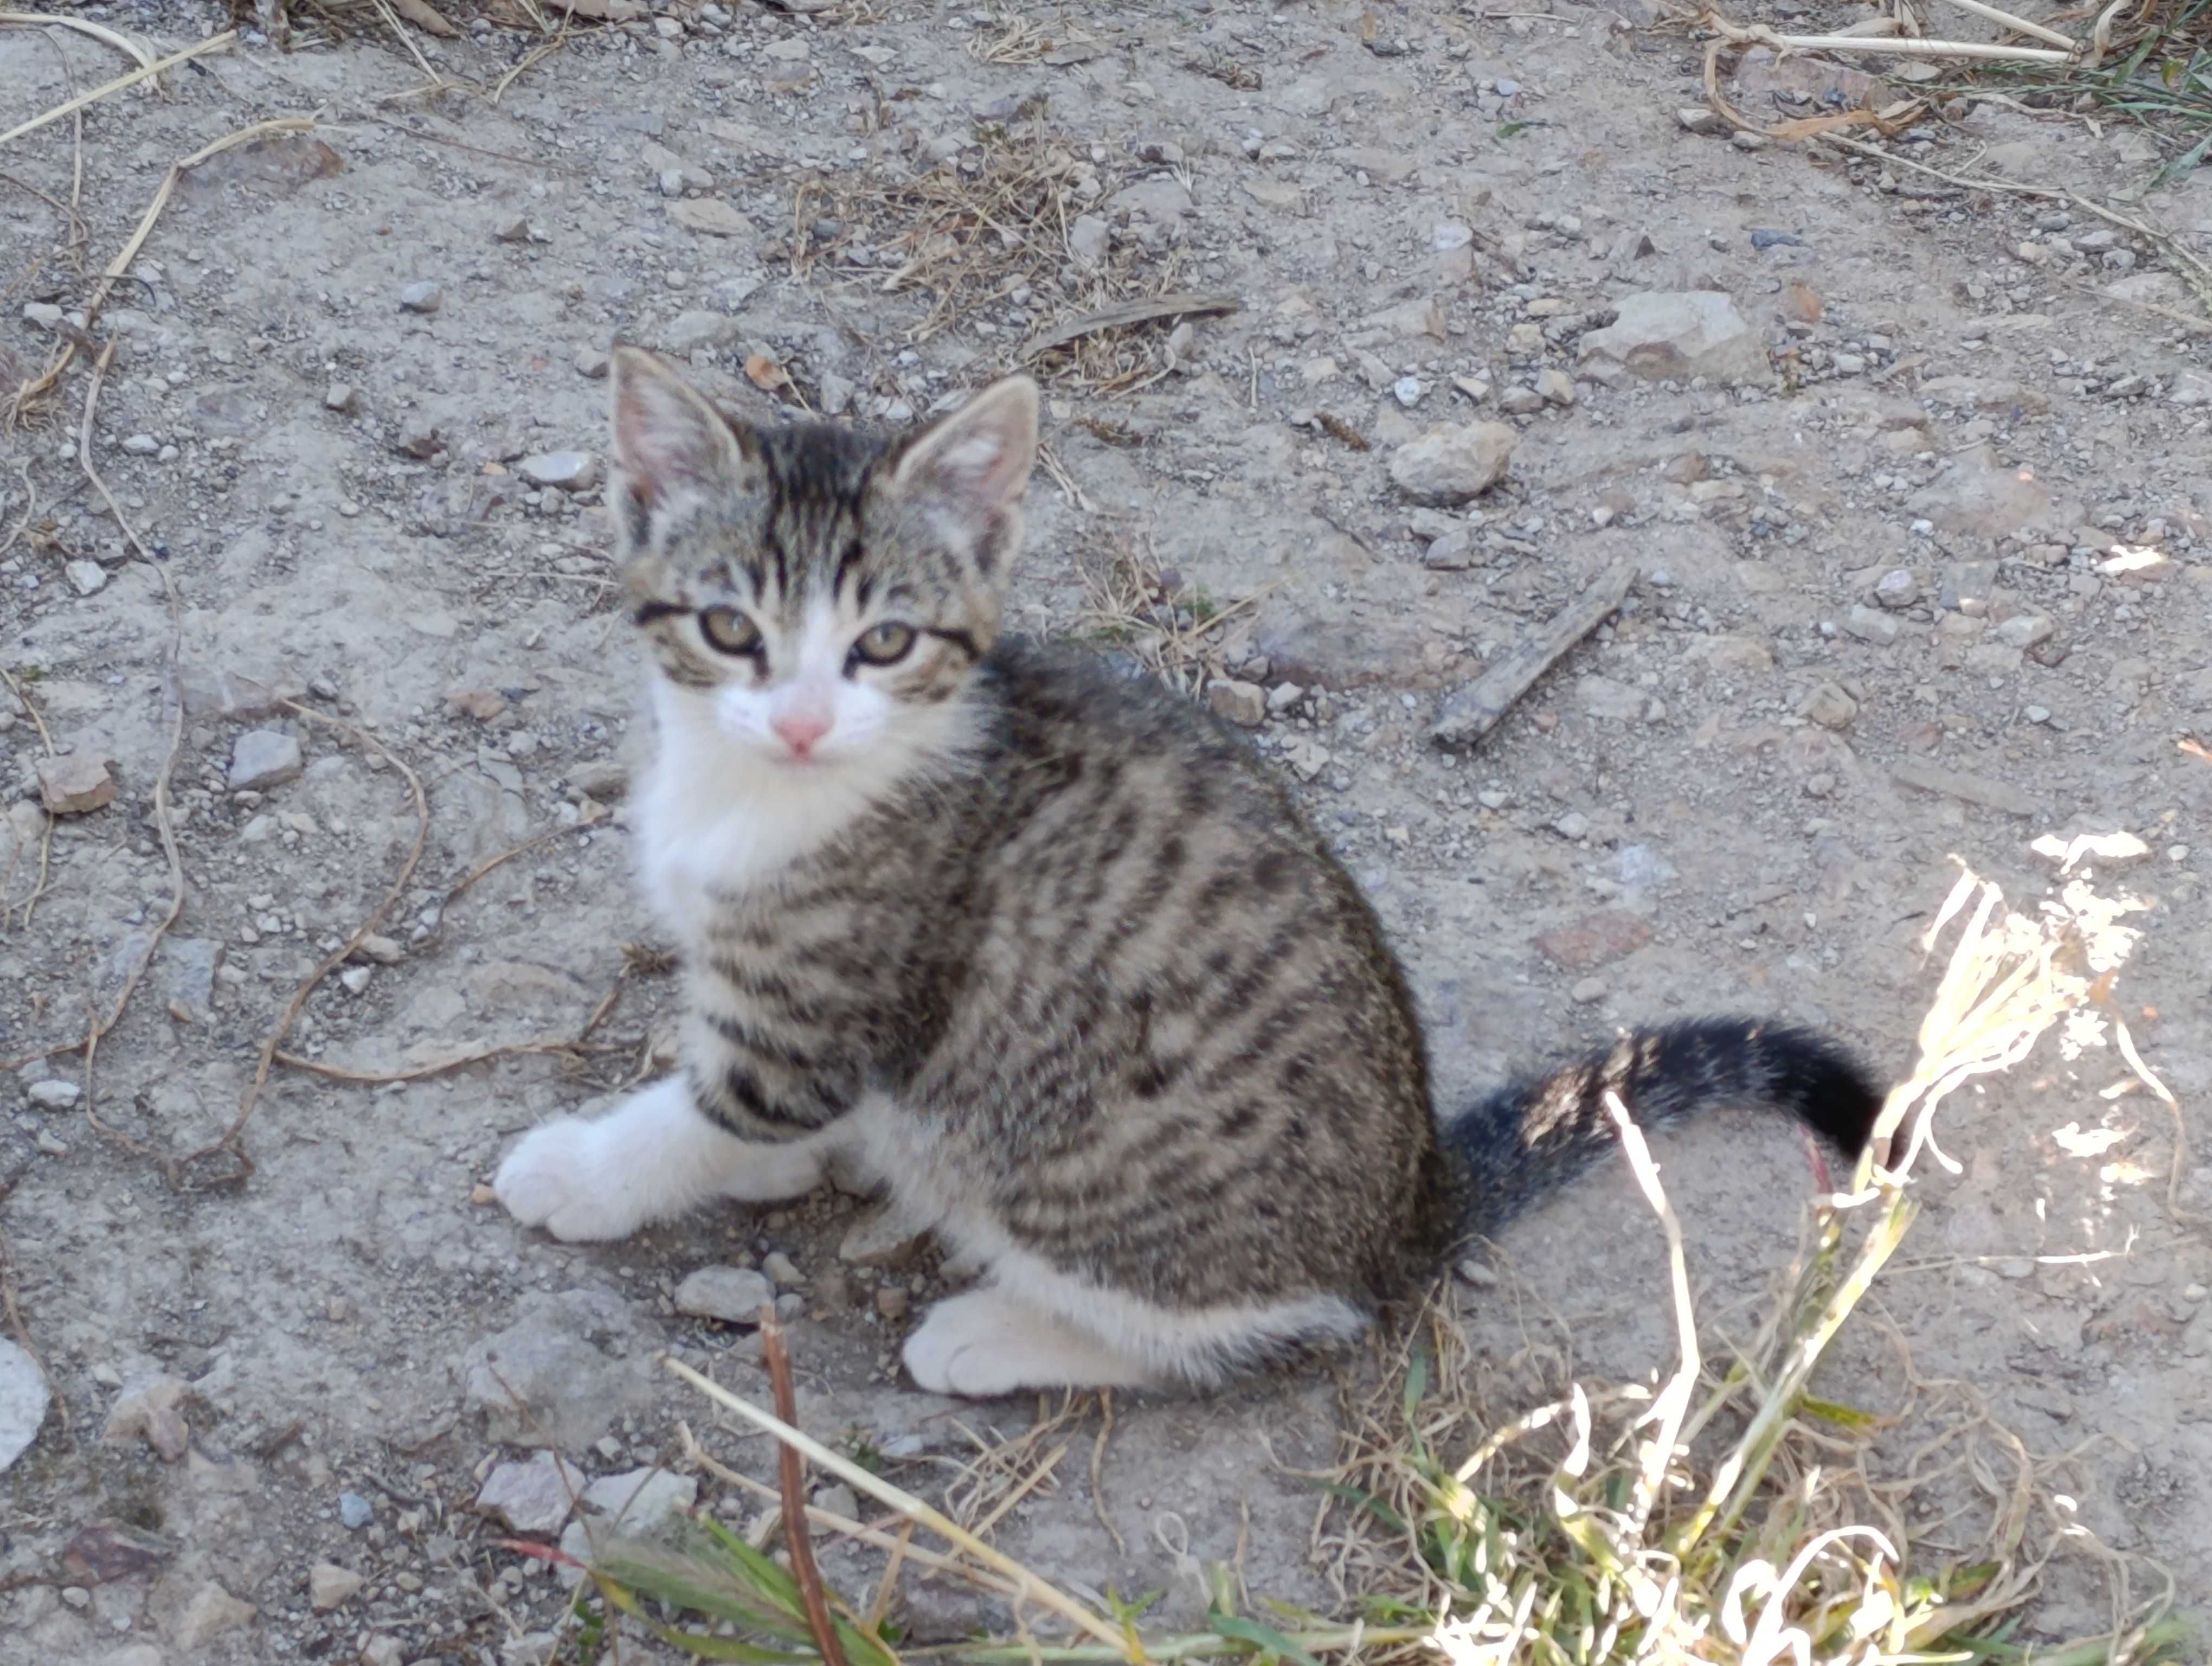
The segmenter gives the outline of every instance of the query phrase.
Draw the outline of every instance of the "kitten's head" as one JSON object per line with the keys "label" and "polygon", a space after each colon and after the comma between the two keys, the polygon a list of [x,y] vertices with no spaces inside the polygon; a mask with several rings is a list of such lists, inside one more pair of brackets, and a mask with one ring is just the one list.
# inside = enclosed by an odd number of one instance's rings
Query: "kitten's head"
{"label": "kitten's head", "polygon": [[629,599],[667,682],[708,709],[718,732],[765,762],[796,769],[892,762],[944,743],[962,692],[996,637],[1020,531],[1019,502],[1036,453],[1037,392],[1026,377],[1004,379],[939,422],[893,440],[823,423],[758,429],[721,413],[653,355],[617,346],[611,360],[613,439],[618,472],[612,496]]}

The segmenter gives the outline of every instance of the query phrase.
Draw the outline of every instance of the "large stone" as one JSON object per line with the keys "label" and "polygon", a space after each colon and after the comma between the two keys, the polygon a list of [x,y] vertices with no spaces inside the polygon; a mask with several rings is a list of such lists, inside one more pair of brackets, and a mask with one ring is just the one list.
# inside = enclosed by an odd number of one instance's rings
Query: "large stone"
{"label": "large stone", "polygon": [[600,1437],[613,1419],[647,1406],[656,1384],[648,1356],[655,1340],[628,1303],[611,1292],[578,1288],[550,1296],[532,1294],[513,1324],[469,1348],[459,1363],[465,1401],[484,1415],[487,1435],[496,1442],[576,1450]]}
{"label": "large stone", "polygon": [[478,1512],[497,1517],[518,1532],[536,1535],[553,1534],[562,1527],[588,1482],[582,1472],[550,1450],[540,1450],[526,1462],[498,1464],[486,1479],[473,1505]]}
{"label": "large stone", "polygon": [[296,779],[302,772],[302,752],[298,740],[279,730],[258,729],[243,733],[235,742],[228,781],[230,790],[264,789]]}
{"label": "large stone", "polygon": [[39,757],[34,766],[46,809],[55,814],[85,814],[113,802],[117,791],[104,759],[92,753],[71,752],[52,757]]}
{"label": "large stone", "polygon": [[1724,292],[1645,292],[1622,298],[1614,324],[1581,337],[1580,358],[1616,363],[1632,374],[1651,380],[1689,380],[1698,377],[1719,384],[1768,384],[1775,379],[1765,344]]}
{"label": "large stone", "polygon": [[712,1266],[696,1270],[682,1280],[673,1295],[678,1310],[689,1315],[746,1325],[757,1324],[762,1308],[773,1304],[775,1292],[769,1280],[758,1271],[732,1266]]}
{"label": "large stone", "polygon": [[1418,439],[1399,447],[1389,463],[1389,476],[1401,490],[1418,502],[1439,507],[1460,506],[1486,490],[1504,477],[1519,436],[1517,431],[1507,424],[1484,422],[1463,425],[1437,425]]}
{"label": "large stone", "polygon": [[43,1373],[31,1355],[12,1341],[0,1340],[0,1473],[4,1473],[31,1444],[43,1424],[51,1397]]}

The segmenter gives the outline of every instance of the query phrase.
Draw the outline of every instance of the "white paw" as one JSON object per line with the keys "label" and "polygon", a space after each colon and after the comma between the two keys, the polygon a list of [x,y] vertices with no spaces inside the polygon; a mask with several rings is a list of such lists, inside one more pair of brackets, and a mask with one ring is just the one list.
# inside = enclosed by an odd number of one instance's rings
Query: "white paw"
{"label": "white paw", "polygon": [[932,1308],[905,1344],[903,1359],[916,1384],[930,1392],[973,1398],[989,1398],[1027,1388],[1132,1386],[1146,1381],[1147,1373],[1101,1342],[995,1289],[985,1288],[940,1301]]}
{"label": "white paw", "polygon": [[648,1213],[637,1207],[635,1190],[608,1172],[608,1154],[599,1123],[570,1117],[542,1126],[524,1137],[501,1164],[493,1183],[495,1193],[511,1215],[525,1225],[544,1227],[554,1237],[568,1242],[605,1242],[627,1237],[647,1221]]}

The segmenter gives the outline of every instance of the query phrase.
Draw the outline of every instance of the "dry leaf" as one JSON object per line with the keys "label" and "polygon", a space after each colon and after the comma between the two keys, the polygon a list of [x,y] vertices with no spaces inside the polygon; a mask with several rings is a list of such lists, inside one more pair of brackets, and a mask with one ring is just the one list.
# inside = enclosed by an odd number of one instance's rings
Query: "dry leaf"
{"label": "dry leaf", "polygon": [[744,366],[745,375],[760,389],[771,392],[789,385],[789,375],[774,359],[765,354],[757,352],[748,356]]}
{"label": "dry leaf", "polygon": [[454,26],[425,0],[392,0],[393,9],[403,18],[435,36],[451,38],[459,33]]}

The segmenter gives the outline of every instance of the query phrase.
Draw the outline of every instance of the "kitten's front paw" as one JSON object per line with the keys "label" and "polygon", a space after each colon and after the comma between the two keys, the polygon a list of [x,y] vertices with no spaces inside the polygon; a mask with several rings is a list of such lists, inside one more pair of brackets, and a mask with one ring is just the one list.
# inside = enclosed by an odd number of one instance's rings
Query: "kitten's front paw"
{"label": "kitten's front paw", "polygon": [[609,1172],[599,1124],[576,1117],[548,1123],[525,1135],[501,1164],[492,1184],[500,1202],[522,1225],[544,1227],[555,1237],[569,1242],[605,1242],[627,1237],[646,1222],[646,1213],[635,1207],[631,1190]]}

